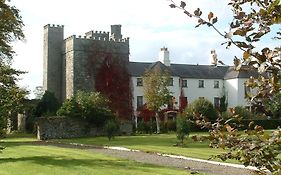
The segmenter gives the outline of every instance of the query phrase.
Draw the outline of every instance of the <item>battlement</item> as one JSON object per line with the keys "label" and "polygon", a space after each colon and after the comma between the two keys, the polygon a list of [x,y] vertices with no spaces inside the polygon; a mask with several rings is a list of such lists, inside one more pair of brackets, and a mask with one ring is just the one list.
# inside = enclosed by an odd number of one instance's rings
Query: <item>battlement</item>
{"label": "battlement", "polygon": [[[65,39],[67,42],[67,40],[76,39],[94,40],[99,41],[112,42],[119,43],[117,42],[122,43],[128,43],[129,41],[129,37],[117,40],[113,40],[113,39],[108,37],[109,32],[103,32],[97,31],[92,34],[94,35],[86,35],[89,33],[87,32],[85,36],[77,35],[79,36],[74,35],[70,36]],[[92,32],[91,30],[90,32]]]}
{"label": "battlement", "polygon": [[44,26],[44,30],[46,28],[62,28],[63,30],[64,26],[65,25],[58,25],[52,24],[48,24]]}

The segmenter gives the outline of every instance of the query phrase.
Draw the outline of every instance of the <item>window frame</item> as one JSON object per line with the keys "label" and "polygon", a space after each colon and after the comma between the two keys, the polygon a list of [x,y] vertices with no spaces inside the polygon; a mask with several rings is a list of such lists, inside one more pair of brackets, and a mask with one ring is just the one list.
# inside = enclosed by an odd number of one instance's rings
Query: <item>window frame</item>
{"label": "window frame", "polygon": [[[183,88],[187,88],[188,86],[188,84],[186,79],[182,79],[182,80],[181,84]],[[184,84],[184,82],[185,82],[185,83]]]}
{"label": "window frame", "polygon": [[136,86],[143,86],[143,80],[140,76],[139,78],[137,78]]}
{"label": "window frame", "polygon": [[[136,101],[137,99],[136,103],[136,107],[139,108],[143,106],[144,105],[143,102],[143,96],[137,96],[137,97]],[[141,102],[140,104],[140,100],[141,98]]]}
{"label": "window frame", "polygon": [[[198,80],[198,88],[204,88],[205,86],[204,80]],[[201,82],[203,83],[200,83]]]}
{"label": "window frame", "polygon": [[220,88],[220,84],[219,80],[214,80],[214,88]]}

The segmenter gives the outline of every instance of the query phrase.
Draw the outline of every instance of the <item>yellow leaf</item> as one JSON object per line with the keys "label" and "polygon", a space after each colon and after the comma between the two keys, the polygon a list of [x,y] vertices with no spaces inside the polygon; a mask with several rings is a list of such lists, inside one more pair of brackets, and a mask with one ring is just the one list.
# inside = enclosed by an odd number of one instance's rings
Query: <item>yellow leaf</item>
{"label": "yellow leaf", "polygon": [[250,56],[250,52],[249,51],[245,51],[243,54],[244,61],[245,60],[247,60]]}
{"label": "yellow leaf", "polygon": [[214,16],[213,12],[210,12],[208,15],[209,22],[213,17]]}

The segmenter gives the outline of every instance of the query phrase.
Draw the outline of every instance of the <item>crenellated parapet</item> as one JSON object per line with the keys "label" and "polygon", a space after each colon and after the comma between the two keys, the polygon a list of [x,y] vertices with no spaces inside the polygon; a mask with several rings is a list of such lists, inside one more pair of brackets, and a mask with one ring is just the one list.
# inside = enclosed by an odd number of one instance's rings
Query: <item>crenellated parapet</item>
{"label": "crenellated parapet", "polygon": [[58,25],[52,24],[48,24],[44,26],[44,30],[46,28],[59,28],[63,29],[64,27],[64,25]]}

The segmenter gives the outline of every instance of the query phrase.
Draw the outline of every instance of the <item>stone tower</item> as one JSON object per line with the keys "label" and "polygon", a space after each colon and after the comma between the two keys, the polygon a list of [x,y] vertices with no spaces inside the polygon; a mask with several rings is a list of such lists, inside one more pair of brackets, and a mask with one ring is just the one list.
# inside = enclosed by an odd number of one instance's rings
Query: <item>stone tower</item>
{"label": "stone tower", "polygon": [[43,83],[44,89],[54,93],[61,103],[66,99],[71,98],[78,90],[87,91],[95,91],[95,73],[101,63],[108,57],[115,59],[124,61],[121,65],[125,66],[129,61],[129,38],[123,38],[121,32],[121,25],[111,25],[111,32],[99,31],[89,31],[83,36],[77,36],[73,35],[64,39],[64,27],[57,25],[46,25],[44,28],[44,72]]}
{"label": "stone tower", "polygon": [[49,25],[44,26],[44,30],[43,59],[43,86],[44,90],[49,90],[47,91],[53,92],[60,102],[62,99],[62,88],[61,90],[62,84],[62,61],[63,63],[62,54],[62,49],[64,38],[64,26],[56,25],[57,26],[53,25],[47,24]]}

